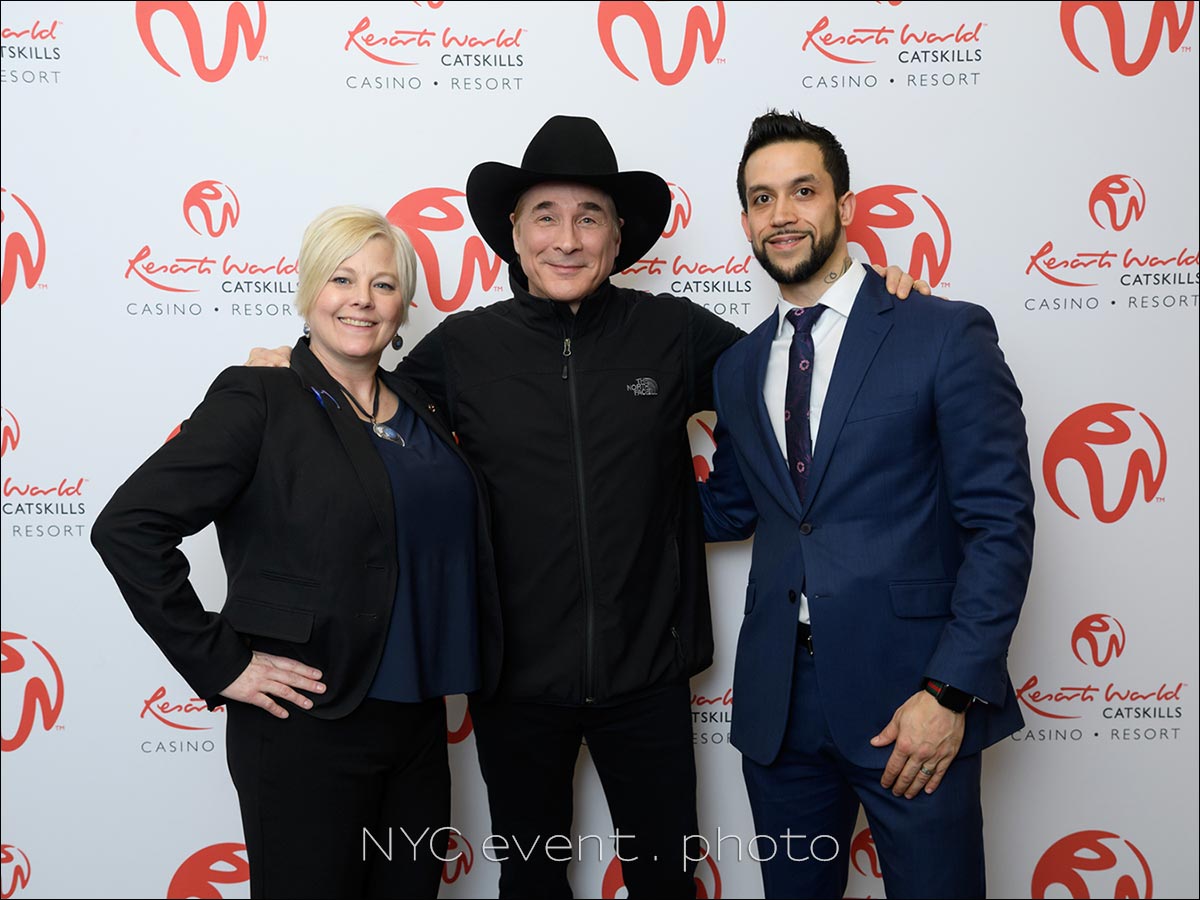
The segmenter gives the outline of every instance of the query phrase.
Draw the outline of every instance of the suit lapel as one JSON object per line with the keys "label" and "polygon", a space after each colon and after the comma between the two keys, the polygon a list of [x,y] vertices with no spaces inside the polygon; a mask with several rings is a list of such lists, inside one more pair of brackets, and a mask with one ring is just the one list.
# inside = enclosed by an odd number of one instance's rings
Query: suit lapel
{"label": "suit lapel", "polygon": [[361,483],[367,500],[385,538],[395,544],[395,511],[389,478],[384,463],[340,387],[311,352],[306,341],[302,339],[296,345],[292,352],[291,367],[301,378],[306,389],[312,392],[321,403],[347,456]]}
{"label": "suit lapel", "polygon": [[880,277],[869,270],[856,297],[842,337],[821,415],[812,467],[806,487],[807,507],[815,502],[821,483],[833,454],[849,409],[870,366],[892,325],[890,314],[894,301],[884,288]]}
{"label": "suit lapel", "polygon": [[781,452],[763,395],[766,374],[773,341],[778,328],[778,310],[773,310],[770,316],[746,338],[747,362],[744,369],[745,408],[752,410],[752,418],[756,432],[754,444],[763,448],[769,474],[763,477],[768,481],[774,480],[772,493],[799,518],[801,509],[795,487],[788,473],[786,460]]}

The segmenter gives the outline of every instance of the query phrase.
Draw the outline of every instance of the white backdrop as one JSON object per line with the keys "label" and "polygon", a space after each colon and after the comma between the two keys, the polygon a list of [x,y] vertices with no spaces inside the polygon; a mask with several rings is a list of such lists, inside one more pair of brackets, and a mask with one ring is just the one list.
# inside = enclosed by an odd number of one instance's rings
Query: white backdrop
{"label": "white backdrop", "polygon": [[[3,897],[247,897],[240,823],[223,756],[223,713],[207,713],[134,622],[86,539],[92,520],[114,489],[190,412],[218,371],[257,345],[291,344],[301,325],[290,307],[301,228],[322,208],[349,201],[383,209],[414,238],[423,269],[408,345],[450,313],[505,297],[507,278],[468,222],[461,191],[470,167],[489,158],[517,164],[532,133],[553,113],[592,115],[609,133],[623,168],[653,169],[672,183],[678,205],[663,240],[621,282],[690,296],[748,331],[773,309],[775,291],[753,261],[739,226],[734,171],[750,119],[772,106],[796,109],[842,138],[861,200],[851,237],[859,257],[895,263],[991,310],[1024,396],[1038,496],[1036,567],[1009,661],[1028,727],[984,756],[990,892],[995,896],[1197,896],[1198,649],[1198,79],[1196,3],[634,2],[77,3],[42,0],[2,4],[3,354]],[[761,896],[761,880],[744,844],[753,834],[736,751],[728,745],[730,687],[749,545],[710,548],[717,662],[692,682],[703,829],[714,849],[697,873],[703,897]],[[494,896],[498,869],[482,850],[489,823],[463,698],[450,700],[459,858],[446,865],[444,897]],[[610,843],[586,840],[572,876],[578,896],[624,896]],[[186,543],[198,591],[213,608],[223,602],[223,577],[211,529]],[[586,752],[582,752],[576,834],[608,836],[612,826]],[[851,896],[882,896],[873,846],[861,825],[852,848]],[[710,416],[691,426],[700,476],[711,456]]]}

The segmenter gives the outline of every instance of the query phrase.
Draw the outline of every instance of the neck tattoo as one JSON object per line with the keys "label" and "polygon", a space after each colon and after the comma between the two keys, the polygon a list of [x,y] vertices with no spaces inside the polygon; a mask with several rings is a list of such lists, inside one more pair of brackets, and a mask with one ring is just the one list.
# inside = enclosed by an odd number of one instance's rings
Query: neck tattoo
{"label": "neck tattoo", "polygon": [[830,284],[846,273],[850,268],[852,264],[852,259],[848,256],[844,261],[840,272],[830,272],[823,279],[825,283]]}

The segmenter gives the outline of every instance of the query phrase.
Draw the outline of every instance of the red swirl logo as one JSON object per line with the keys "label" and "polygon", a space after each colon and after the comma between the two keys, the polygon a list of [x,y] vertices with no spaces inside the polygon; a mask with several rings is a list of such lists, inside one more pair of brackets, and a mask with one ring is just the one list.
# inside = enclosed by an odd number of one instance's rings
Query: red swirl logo
{"label": "red swirl logo", "polygon": [[1035,900],[1066,895],[1072,898],[1152,898],[1153,882],[1151,870],[1144,856],[1135,845],[1113,833],[1100,830],[1086,830],[1073,833],[1057,841],[1044,852],[1033,872],[1030,896]]}
{"label": "red swirl logo", "polygon": [[1126,49],[1130,44],[1125,13],[1126,9],[1145,9],[1146,3],[1133,4],[1092,0],[1092,2],[1062,2],[1060,9],[1060,26],[1066,45],[1076,60],[1089,70],[1099,73],[1099,69],[1082,47],[1077,31],[1077,24],[1082,11],[1089,10],[1088,15],[1100,15],[1108,38],[1108,50],[1115,70],[1122,76],[1133,77],[1143,72],[1155,58],[1162,44],[1162,36],[1166,33],[1169,52],[1174,54],[1181,48],[1191,26],[1196,4],[1192,2],[1177,3],[1170,0],[1155,0],[1150,11],[1146,35],[1140,54],[1132,61],[1126,58]]}
{"label": "red swirl logo", "polygon": [[447,710],[447,735],[448,743],[453,744],[461,743],[470,735],[473,729],[473,723],[465,696],[458,695],[444,698]]}
{"label": "red swirl logo", "polygon": [[[722,887],[718,866],[706,850],[704,856],[697,865],[694,876],[697,900],[719,900],[722,896]],[[601,897],[605,900],[615,900],[620,892],[626,890],[620,859],[615,855],[605,870],[601,887]]]}
{"label": "red swirl logo", "polygon": [[195,898],[202,900],[219,900],[223,897],[219,886],[240,884],[249,881],[250,872],[243,843],[226,842],[207,846],[195,852],[182,863],[173,875],[167,891],[168,900]]}
{"label": "red swirl logo", "polygon": [[[1092,513],[1099,522],[1110,524],[1122,518],[1132,506],[1140,485],[1145,502],[1149,503],[1156,497],[1164,479],[1167,462],[1167,448],[1159,428],[1146,414],[1126,405],[1114,403],[1099,403],[1080,409],[1063,420],[1050,437],[1043,458],[1043,475],[1050,497],[1059,508],[1073,518],[1080,518],[1065,498],[1060,487],[1060,465],[1068,459],[1077,463],[1085,478]],[[1121,484],[1120,495],[1113,506],[1106,505],[1106,481],[1115,479]],[[1128,444],[1128,452],[1118,455],[1106,450],[1103,463],[1097,448],[1117,447]],[[1139,424],[1139,440],[1134,440],[1134,430],[1122,415],[1136,413],[1132,420]]]}
{"label": "red swirl logo", "polygon": [[662,238],[668,238],[672,236],[678,231],[686,230],[692,217],[692,206],[690,198],[682,187],[673,183],[667,183],[671,194],[672,208],[667,225],[662,234]]}
{"label": "red swirl logo", "polygon": [[710,64],[715,60],[722,44],[726,25],[724,3],[719,0],[716,4],[717,23],[714,27],[707,12],[701,6],[691,6],[688,10],[683,28],[682,48],[679,62],[673,70],[668,70],[664,61],[663,33],[658,19],[647,2],[599,2],[598,7],[598,32],[602,46],[608,58],[621,73],[635,81],[639,80],[621,58],[614,36],[614,23],[623,18],[631,18],[643,36],[650,71],[656,81],[663,86],[673,86],[683,81],[693,66],[698,48],[702,50],[705,64]]}
{"label": "red swirl logo", "polygon": [[1123,653],[1126,641],[1126,636],[1123,626],[1116,618],[1106,614],[1093,614],[1082,619],[1074,628],[1071,638],[1072,653],[1081,664],[1103,667]]}
{"label": "red swirl logo", "polygon": [[882,879],[883,875],[880,866],[877,852],[870,829],[865,828],[852,838],[850,850],[850,860],[855,870],[861,875],[868,878]]}
{"label": "red swirl logo", "polygon": [[453,312],[461,307],[473,290],[489,291],[497,281],[503,261],[490,251],[478,235],[470,234],[457,247],[442,250],[444,257],[459,263],[458,281],[448,294],[443,293],[441,266],[438,252],[430,235],[440,233],[460,233],[466,223],[464,214],[453,201],[466,196],[463,192],[439,187],[417,190],[399,200],[388,212],[387,219],[406,234],[413,246],[424,273],[430,300],[440,312]]}
{"label": "red swirl logo", "polygon": [[17,750],[24,744],[33,730],[36,721],[40,718],[43,730],[48,731],[54,728],[62,711],[64,696],[64,683],[60,668],[54,658],[41,644],[15,632],[3,631],[0,638],[0,670],[6,688],[4,710],[17,709],[17,725],[10,737],[6,720],[4,733],[0,738],[0,748],[5,752]]}
{"label": "red swirl logo", "polygon": [[474,863],[474,853],[473,848],[467,838],[457,830],[451,829],[443,868],[442,881],[446,884],[452,884],[469,873]]}
{"label": "red swirl logo", "polygon": [[[265,3],[260,0],[256,4],[258,24],[256,28],[251,14],[242,2],[228,4],[222,33],[206,35],[193,4],[186,2],[137,2],[135,15],[139,37],[152,58],[166,71],[177,77],[181,77],[179,71],[167,61],[159,46],[152,28],[152,21],[157,13],[165,13],[181,28],[191,66],[199,78],[206,83],[214,83],[225,78],[234,66],[240,45],[244,42],[246,59],[253,60],[259,55],[265,38],[267,21]],[[221,45],[221,56],[216,66],[210,68],[206,62],[205,45]]]}
{"label": "red swirl logo", "polygon": [[1089,213],[1094,223],[1102,229],[1109,228],[1115,231],[1122,231],[1132,223],[1141,219],[1145,210],[1146,200],[1145,192],[1139,181],[1131,176],[1123,174],[1115,174],[1106,177],[1096,184],[1089,197]]}
{"label": "red swirl logo", "polygon": [[716,447],[714,431],[709,419],[715,422],[715,418],[709,414],[698,414],[690,419],[688,423],[688,432],[690,444],[693,452],[693,468],[695,477],[698,482],[706,482],[711,474],[713,457]]}
{"label": "red swirl logo", "polygon": [[11,450],[15,450],[20,442],[20,426],[18,421],[8,408],[2,407],[2,425],[0,425],[0,457],[5,456]]}
{"label": "red swirl logo", "polygon": [[903,253],[908,252],[908,264],[897,263],[916,278],[923,278],[935,287],[942,282],[949,265],[952,245],[951,231],[945,215],[932,199],[913,188],[900,185],[886,184],[867,188],[857,193],[857,206],[854,219],[847,229],[847,240],[862,247],[871,263],[888,266],[888,255],[883,238],[884,234],[897,235],[888,242],[897,242],[902,249],[897,258],[904,259]]}
{"label": "red swirl logo", "polygon": [[9,844],[1,844],[0,849],[0,900],[8,900],[28,885],[31,875],[31,865],[27,855],[19,848]]}
{"label": "red swirl logo", "polygon": [[[27,289],[32,289],[40,280],[46,257],[46,244],[44,232],[37,217],[28,204],[18,196],[0,187],[4,202],[0,209],[0,220],[4,227],[2,268],[0,266],[0,305],[8,301],[19,276]],[[9,199],[18,208],[13,212]]]}
{"label": "red swirl logo", "polygon": [[186,193],[183,203],[183,213],[185,221],[191,230],[201,236],[219,237],[228,229],[236,227],[240,214],[240,203],[236,194],[227,184],[214,180],[206,180],[195,183]]}

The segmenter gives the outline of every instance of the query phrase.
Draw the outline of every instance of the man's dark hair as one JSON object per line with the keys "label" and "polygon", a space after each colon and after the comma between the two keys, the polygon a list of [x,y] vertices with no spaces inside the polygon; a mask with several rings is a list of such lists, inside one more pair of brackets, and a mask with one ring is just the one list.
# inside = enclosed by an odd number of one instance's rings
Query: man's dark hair
{"label": "man's dark hair", "polygon": [[751,125],[737,172],[737,190],[742,209],[747,212],[745,169],[748,158],[759,149],[777,143],[793,141],[806,141],[816,144],[821,152],[825,169],[831,176],[836,196],[840,199],[849,189],[849,165],[844,149],[836,137],[828,129],[807,121],[794,111],[784,115],[773,109],[755,118]]}

